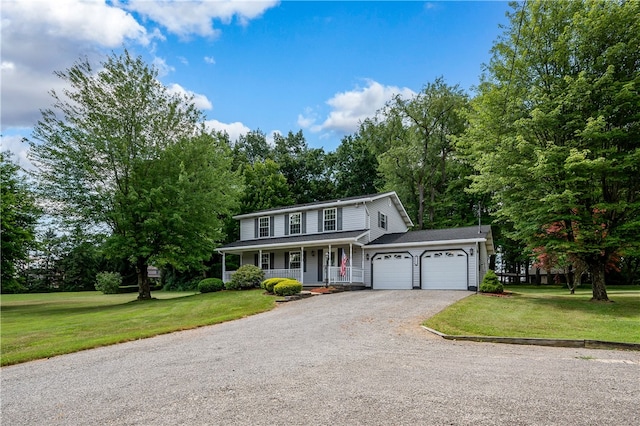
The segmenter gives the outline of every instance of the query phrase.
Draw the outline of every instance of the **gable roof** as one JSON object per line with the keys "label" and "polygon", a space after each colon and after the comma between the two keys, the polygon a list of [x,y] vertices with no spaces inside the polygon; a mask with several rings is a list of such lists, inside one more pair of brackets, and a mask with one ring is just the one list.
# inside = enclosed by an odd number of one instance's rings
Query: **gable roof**
{"label": "gable roof", "polygon": [[286,206],[262,210],[250,213],[233,216],[234,219],[242,219],[253,218],[267,215],[308,210],[312,210],[320,208],[324,208],[337,207],[343,205],[351,205],[353,204],[371,202],[386,197],[390,197],[408,228],[414,225],[395,191],[389,192],[342,198],[338,199]]}
{"label": "gable roof", "polygon": [[367,247],[376,246],[410,246],[425,245],[425,243],[435,244],[457,242],[483,242],[487,247],[488,254],[495,254],[491,228],[490,224],[481,226],[474,226],[457,228],[411,231],[404,233],[400,233],[386,234],[367,244]]}

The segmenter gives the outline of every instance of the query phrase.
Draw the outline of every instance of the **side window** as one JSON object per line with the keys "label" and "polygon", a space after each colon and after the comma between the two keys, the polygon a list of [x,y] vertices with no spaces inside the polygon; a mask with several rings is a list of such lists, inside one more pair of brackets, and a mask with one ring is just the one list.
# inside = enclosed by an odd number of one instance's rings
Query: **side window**
{"label": "side window", "polygon": [[336,224],[337,222],[337,212],[336,208],[332,208],[328,209],[323,209],[323,231],[335,231],[337,228]]}
{"label": "side window", "polygon": [[381,228],[386,230],[387,228],[388,218],[387,220],[387,215],[381,212],[378,212],[378,226]]}
{"label": "side window", "polygon": [[289,252],[289,268],[292,269],[300,269],[301,267],[301,255],[300,251],[297,251],[293,252]]}
{"label": "side window", "polygon": [[260,265],[261,269],[265,270],[269,270],[270,268],[270,253],[265,253],[263,252],[261,256],[261,260]]}
{"label": "side window", "polygon": [[260,217],[259,220],[259,237],[269,237],[270,235],[270,217]]}

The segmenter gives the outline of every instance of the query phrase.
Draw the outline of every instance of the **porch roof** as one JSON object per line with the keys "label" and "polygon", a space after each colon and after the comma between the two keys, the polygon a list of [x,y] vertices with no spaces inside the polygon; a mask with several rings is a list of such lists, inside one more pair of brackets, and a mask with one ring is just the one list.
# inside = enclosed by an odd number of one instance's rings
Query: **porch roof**
{"label": "porch roof", "polygon": [[329,244],[346,244],[351,243],[363,246],[365,243],[357,241],[367,234],[370,230],[356,230],[354,231],[348,231],[327,233],[311,234],[273,238],[268,238],[253,240],[239,240],[221,247],[216,250],[219,252],[240,252],[250,250],[271,249],[297,247],[302,247],[323,246]]}

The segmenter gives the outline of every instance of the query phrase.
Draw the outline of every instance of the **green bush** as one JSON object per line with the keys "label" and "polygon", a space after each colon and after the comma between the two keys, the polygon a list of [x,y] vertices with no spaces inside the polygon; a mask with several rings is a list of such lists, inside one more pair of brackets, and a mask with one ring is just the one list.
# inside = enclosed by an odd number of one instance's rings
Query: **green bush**
{"label": "green bush", "polygon": [[223,290],[225,287],[224,283],[221,279],[217,278],[207,278],[200,281],[198,285],[198,289],[200,293],[204,293],[215,292]]}
{"label": "green bush", "polygon": [[276,284],[273,288],[274,294],[281,296],[288,296],[296,294],[302,292],[302,285],[299,281],[291,279],[287,279]]}
{"label": "green bush", "polygon": [[122,277],[119,273],[115,272],[101,272],[96,275],[96,281],[95,286],[96,290],[100,291],[105,294],[117,294],[120,286],[122,282]]}
{"label": "green bush", "polygon": [[225,284],[226,289],[230,290],[247,289],[259,287],[264,278],[264,271],[258,267],[253,265],[243,265],[233,274],[231,280]]}
{"label": "green bush", "polygon": [[265,289],[268,293],[273,293],[274,291],[274,286],[283,281],[288,280],[287,278],[271,278],[264,280],[261,284],[261,288]]}
{"label": "green bush", "polygon": [[488,270],[484,277],[482,282],[480,286],[480,292],[485,293],[492,293],[499,294],[504,292],[504,288],[502,284],[493,270]]}

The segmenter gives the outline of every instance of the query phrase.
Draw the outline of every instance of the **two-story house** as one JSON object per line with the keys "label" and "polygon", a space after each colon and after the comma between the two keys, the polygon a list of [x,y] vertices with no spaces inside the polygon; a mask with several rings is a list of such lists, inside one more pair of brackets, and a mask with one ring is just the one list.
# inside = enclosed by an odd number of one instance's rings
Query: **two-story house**
{"label": "two-story house", "polygon": [[[488,256],[494,253],[490,226],[459,228],[444,230],[408,231],[413,224],[396,193],[382,193],[271,209],[235,216],[240,222],[240,240],[217,249],[225,259],[226,254],[239,254],[241,265],[252,264],[264,269],[266,277],[289,277],[297,279],[305,286],[316,286],[330,284],[356,285],[377,289],[450,288],[475,290],[488,267]],[[223,280],[229,280],[234,271],[226,271],[223,266]]]}

